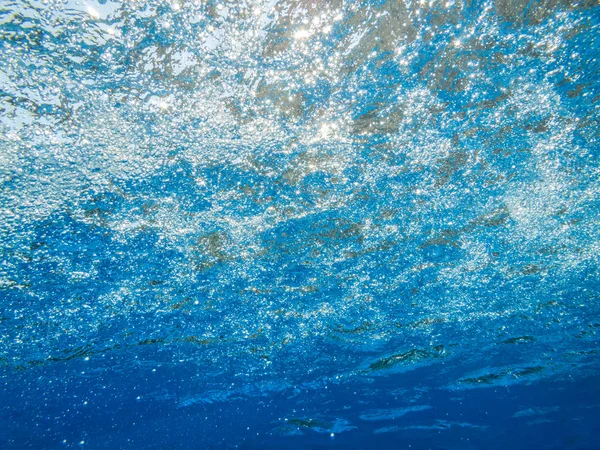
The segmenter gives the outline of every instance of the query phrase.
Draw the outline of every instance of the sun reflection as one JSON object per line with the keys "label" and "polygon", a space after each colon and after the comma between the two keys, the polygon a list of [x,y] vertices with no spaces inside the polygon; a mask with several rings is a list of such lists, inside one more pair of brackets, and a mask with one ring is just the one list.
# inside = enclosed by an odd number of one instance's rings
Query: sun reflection
{"label": "sun reflection", "polygon": [[309,29],[300,29],[302,30],[298,30],[294,35],[295,39],[300,40],[309,38],[314,33]]}
{"label": "sun reflection", "polygon": [[98,10],[93,7],[89,5],[87,5],[87,11],[90,16],[95,19],[99,19],[100,18],[100,14]]}

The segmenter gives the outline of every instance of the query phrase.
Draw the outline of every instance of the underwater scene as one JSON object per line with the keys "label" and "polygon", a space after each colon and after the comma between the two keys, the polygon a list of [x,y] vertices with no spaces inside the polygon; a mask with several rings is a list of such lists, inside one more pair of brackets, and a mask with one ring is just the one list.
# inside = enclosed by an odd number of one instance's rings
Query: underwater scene
{"label": "underwater scene", "polygon": [[0,0],[0,449],[425,449],[600,449],[600,3],[596,0]]}

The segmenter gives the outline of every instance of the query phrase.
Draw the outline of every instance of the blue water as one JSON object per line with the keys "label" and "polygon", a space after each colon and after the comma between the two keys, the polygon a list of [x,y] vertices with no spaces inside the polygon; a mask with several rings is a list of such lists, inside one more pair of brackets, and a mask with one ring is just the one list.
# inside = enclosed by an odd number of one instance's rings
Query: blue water
{"label": "blue water", "polygon": [[304,449],[600,449],[600,313],[600,8],[596,1],[349,1],[269,0],[150,2],[0,0],[0,449]]}

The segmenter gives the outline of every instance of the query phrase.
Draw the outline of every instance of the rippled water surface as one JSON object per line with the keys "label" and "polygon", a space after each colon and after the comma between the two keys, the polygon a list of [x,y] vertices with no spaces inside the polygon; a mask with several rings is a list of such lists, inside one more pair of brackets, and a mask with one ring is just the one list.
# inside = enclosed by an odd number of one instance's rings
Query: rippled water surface
{"label": "rippled water surface", "polygon": [[8,449],[409,448],[416,449],[599,448],[600,421],[600,7],[597,0],[396,1],[300,0],[144,1],[0,0],[0,447]]}

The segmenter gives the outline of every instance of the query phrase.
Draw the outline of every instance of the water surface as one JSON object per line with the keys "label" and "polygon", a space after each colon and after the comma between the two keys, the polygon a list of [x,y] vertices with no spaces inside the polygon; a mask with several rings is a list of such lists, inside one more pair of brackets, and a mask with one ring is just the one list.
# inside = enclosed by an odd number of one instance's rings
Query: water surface
{"label": "water surface", "polygon": [[600,235],[600,9],[596,1],[311,1],[307,0],[154,2],[0,0],[0,447],[9,449],[370,448],[476,449],[485,448],[597,448],[599,427]]}

